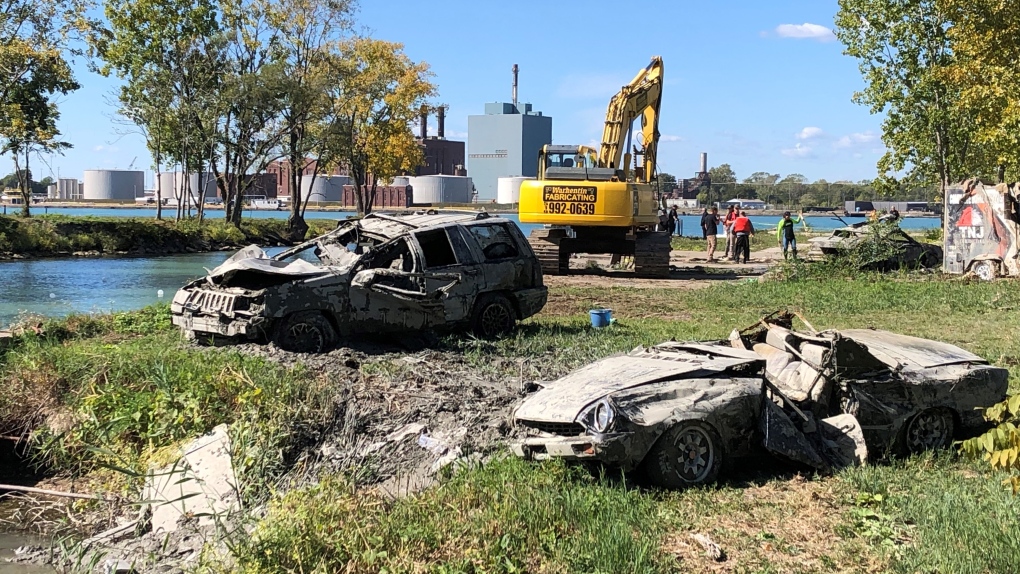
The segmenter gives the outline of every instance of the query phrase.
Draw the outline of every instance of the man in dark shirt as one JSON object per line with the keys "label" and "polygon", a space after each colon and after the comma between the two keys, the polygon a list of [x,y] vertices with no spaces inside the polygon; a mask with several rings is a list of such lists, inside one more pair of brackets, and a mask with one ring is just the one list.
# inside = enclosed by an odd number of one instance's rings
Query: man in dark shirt
{"label": "man in dark shirt", "polygon": [[705,221],[709,214],[708,209],[703,207],[703,211],[701,215],[701,225],[703,232],[703,239],[707,239],[707,231],[705,228]]}
{"label": "man in dark shirt", "polygon": [[677,223],[678,219],[677,206],[673,205],[669,211],[667,215],[667,230],[671,236],[677,234]]}
{"label": "man in dark shirt", "polygon": [[713,206],[710,212],[706,212],[702,217],[701,224],[705,237],[707,246],[708,262],[715,262],[714,254],[716,249],[719,218],[718,213],[718,208]]}

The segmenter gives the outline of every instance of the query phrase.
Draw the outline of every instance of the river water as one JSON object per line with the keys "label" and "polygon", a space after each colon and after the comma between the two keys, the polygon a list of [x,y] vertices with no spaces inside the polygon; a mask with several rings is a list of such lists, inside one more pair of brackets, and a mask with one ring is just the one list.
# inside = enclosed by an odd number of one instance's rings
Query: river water
{"label": "river water", "polygon": [[13,557],[15,550],[23,545],[46,546],[49,544],[48,540],[28,536],[19,534],[12,534],[0,532],[0,574],[53,574],[55,571],[52,567],[28,564],[16,564],[8,563],[7,559]]}
{"label": "river water", "polygon": [[[6,327],[20,315],[27,313],[48,316],[62,316],[74,312],[84,313],[129,310],[171,299],[178,288],[190,280],[205,275],[207,270],[219,265],[231,253],[215,252],[148,257],[61,258],[0,262],[0,327]],[[49,208],[49,213],[79,216],[119,216],[154,217],[155,209],[75,208]],[[941,226],[938,218],[906,218],[901,224],[904,229],[921,229]],[[843,225],[837,219],[822,216],[808,218],[812,230],[829,230]],[[700,222],[698,216],[682,216],[681,221],[685,235],[700,235]],[[752,221],[759,230],[773,229],[779,217],[751,216]],[[341,219],[353,214],[347,212],[308,212],[305,217]],[[272,211],[252,211],[254,217],[286,217],[286,212]],[[521,224],[526,235],[537,225]],[[507,218],[517,221],[517,214],[508,214]],[[207,212],[208,217],[215,217],[217,212]],[[40,214],[42,209],[37,208],[35,213]]]}

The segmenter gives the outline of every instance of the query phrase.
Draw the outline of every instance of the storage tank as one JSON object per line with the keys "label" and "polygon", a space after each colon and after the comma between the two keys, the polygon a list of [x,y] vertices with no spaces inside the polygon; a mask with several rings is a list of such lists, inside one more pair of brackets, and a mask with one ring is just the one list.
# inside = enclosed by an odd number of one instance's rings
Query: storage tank
{"label": "storage tank", "polygon": [[140,171],[116,170],[85,170],[83,181],[84,190],[83,199],[89,201],[134,201],[135,197],[144,195],[144,172]]}
{"label": "storage tank", "polygon": [[321,202],[340,202],[342,199],[344,185],[350,184],[350,178],[346,176],[328,176],[320,175],[315,178],[313,183],[311,176],[303,177],[301,183],[301,195],[304,201],[312,203]]}
{"label": "storage tank", "polygon": [[158,187],[161,199],[166,200],[171,199],[175,197],[175,186],[176,176],[175,172],[161,172],[158,176]]}
{"label": "storage tank", "polygon": [[405,187],[410,184],[410,180],[409,176],[395,176],[390,184],[391,187]]}
{"label": "storage tank", "polygon": [[521,185],[524,181],[536,179],[532,177],[515,176],[511,177],[501,177],[497,179],[497,203],[502,204],[514,204],[519,202],[520,190]]}
{"label": "storage tank", "polygon": [[409,183],[413,190],[414,203],[419,204],[456,203],[467,203],[471,202],[472,184],[472,179],[468,177],[448,175],[427,175],[421,176],[409,177]]}
{"label": "storage tank", "polygon": [[56,194],[55,198],[63,200],[74,199],[79,187],[79,181],[75,178],[59,178],[56,184]]}
{"label": "storage tank", "polygon": [[57,184],[50,184],[47,188],[47,199],[60,199],[58,192],[58,188]]}

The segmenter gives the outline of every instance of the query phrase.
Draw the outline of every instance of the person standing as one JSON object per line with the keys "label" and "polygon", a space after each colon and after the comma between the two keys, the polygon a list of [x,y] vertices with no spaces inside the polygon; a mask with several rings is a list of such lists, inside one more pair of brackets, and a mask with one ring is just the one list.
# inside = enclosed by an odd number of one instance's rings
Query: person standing
{"label": "person standing", "polygon": [[718,208],[713,206],[710,211],[702,216],[701,225],[706,235],[706,242],[708,261],[715,262],[714,254],[716,249],[719,218],[718,213]]}
{"label": "person standing", "polygon": [[676,235],[677,223],[678,219],[677,208],[674,204],[669,211],[667,215],[667,230],[671,236]]}
{"label": "person standing", "polygon": [[703,211],[701,215],[701,225],[703,233],[703,239],[707,239],[707,231],[705,227],[705,223],[706,219],[709,214],[707,208],[703,208]]}
{"label": "person standing", "polygon": [[749,240],[754,234],[754,229],[752,224],[744,211],[740,211],[733,224],[733,230],[735,238],[733,261],[740,263],[741,254],[743,257],[743,263],[747,263],[749,259]]}
{"label": "person standing", "polygon": [[734,238],[732,226],[734,221],[737,217],[737,213],[734,205],[730,204],[723,224],[726,237],[726,248],[725,257],[730,259],[733,255],[734,249]]}
{"label": "person standing", "polygon": [[784,259],[788,259],[788,251],[792,250],[793,259],[797,259],[797,247],[795,233],[795,224],[800,223],[803,219],[803,215],[801,211],[797,217],[792,217],[790,212],[786,211],[777,226],[776,235],[780,245],[781,245]]}

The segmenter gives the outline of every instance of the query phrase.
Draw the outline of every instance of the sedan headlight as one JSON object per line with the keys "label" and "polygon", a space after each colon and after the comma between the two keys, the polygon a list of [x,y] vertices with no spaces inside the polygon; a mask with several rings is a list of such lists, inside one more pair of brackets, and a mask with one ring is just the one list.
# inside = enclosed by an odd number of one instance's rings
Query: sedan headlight
{"label": "sedan headlight", "polygon": [[604,398],[588,409],[579,418],[584,425],[599,433],[605,433],[611,429],[616,417],[615,409],[610,401]]}

